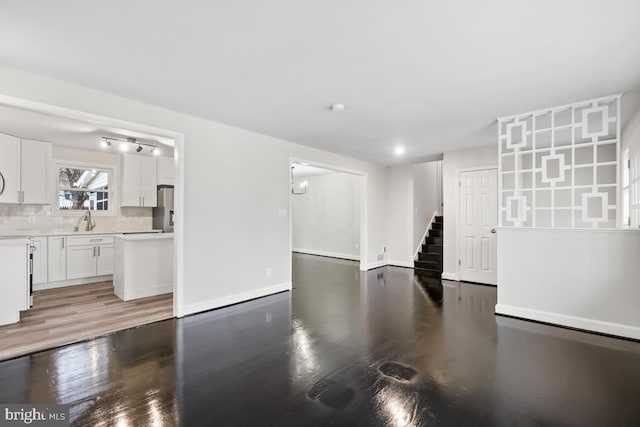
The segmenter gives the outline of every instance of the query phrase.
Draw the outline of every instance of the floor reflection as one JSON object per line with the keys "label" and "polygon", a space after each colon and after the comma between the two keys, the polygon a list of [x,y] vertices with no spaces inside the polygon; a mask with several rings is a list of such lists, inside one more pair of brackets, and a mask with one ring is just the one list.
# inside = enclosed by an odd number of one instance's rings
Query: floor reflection
{"label": "floor reflection", "polygon": [[640,390],[640,344],[494,316],[496,288],[454,282],[425,280],[410,269],[389,267],[360,273],[357,263],[296,254],[294,258],[294,292],[280,294],[181,319],[156,323],[91,341],[0,363],[0,402],[70,403],[73,425],[327,425],[534,425],[640,425],[640,410],[634,401]]}

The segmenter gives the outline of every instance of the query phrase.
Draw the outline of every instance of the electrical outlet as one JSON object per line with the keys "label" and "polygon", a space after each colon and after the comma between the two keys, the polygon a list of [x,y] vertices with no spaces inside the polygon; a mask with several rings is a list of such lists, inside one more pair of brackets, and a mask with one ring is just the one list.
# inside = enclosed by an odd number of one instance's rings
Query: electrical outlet
{"label": "electrical outlet", "polygon": [[278,216],[281,217],[286,218],[288,215],[288,210],[286,208],[282,208],[278,210]]}
{"label": "electrical outlet", "polygon": [[384,258],[384,254],[378,254],[377,256],[377,260],[380,261],[382,261]]}
{"label": "electrical outlet", "polygon": [[267,267],[266,270],[266,277],[271,277],[272,275],[272,269],[271,267]]}
{"label": "electrical outlet", "polygon": [[355,248],[358,249],[359,249],[360,246],[359,243],[355,243]]}

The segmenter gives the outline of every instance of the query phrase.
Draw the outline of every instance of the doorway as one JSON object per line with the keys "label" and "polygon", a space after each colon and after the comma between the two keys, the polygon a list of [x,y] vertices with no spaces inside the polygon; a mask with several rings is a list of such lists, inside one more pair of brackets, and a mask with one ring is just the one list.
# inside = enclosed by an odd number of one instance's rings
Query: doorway
{"label": "doorway", "polygon": [[291,159],[290,164],[290,247],[292,254],[302,254],[327,257],[346,260],[359,263],[360,269],[366,267],[366,232],[365,175],[356,171],[347,170],[332,166]]}
{"label": "doorway", "polygon": [[459,274],[460,280],[485,284],[497,285],[497,250],[496,227],[498,223],[498,210],[497,195],[498,191],[497,178],[497,169],[483,169],[479,170],[468,170],[459,172],[459,222]]}
{"label": "doorway", "polygon": [[[31,236],[33,274],[26,279],[28,293],[32,294],[31,302],[16,308],[20,313],[20,322],[0,326],[0,359],[22,355],[177,316],[181,293],[181,215],[177,217],[175,233],[168,229],[163,236],[154,220],[154,210],[162,204],[157,199],[160,186],[175,188],[177,194],[175,208],[178,213],[183,206],[181,168],[178,164],[183,138],[180,134],[146,126],[8,97],[0,97],[0,133],[6,134],[10,144],[20,147],[43,147],[40,151],[28,152],[40,162],[25,160],[19,166],[25,170],[38,166],[42,172],[33,179],[35,187],[43,189],[43,200],[37,204],[12,204],[10,211],[13,220],[3,224],[1,232]],[[135,191],[135,197],[124,197]],[[135,264],[134,270],[125,266]]]}

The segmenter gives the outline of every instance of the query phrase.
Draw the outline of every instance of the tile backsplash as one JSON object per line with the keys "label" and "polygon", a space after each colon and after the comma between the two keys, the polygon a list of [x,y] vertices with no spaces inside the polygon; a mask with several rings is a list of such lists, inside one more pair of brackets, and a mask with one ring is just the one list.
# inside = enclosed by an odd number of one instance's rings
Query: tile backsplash
{"label": "tile backsplash", "polygon": [[[75,225],[83,213],[58,215],[52,206],[28,205],[6,205],[0,204],[0,234],[30,234],[58,232],[72,232]],[[93,232],[132,231],[143,231],[152,229],[152,208],[139,208],[121,208],[118,216],[105,216],[93,215],[96,226]]]}

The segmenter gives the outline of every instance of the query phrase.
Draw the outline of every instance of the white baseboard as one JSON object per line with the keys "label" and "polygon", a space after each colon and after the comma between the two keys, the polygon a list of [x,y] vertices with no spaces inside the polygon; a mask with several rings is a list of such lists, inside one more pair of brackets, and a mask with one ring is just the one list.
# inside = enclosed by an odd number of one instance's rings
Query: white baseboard
{"label": "white baseboard", "polygon": [[388,260],[387,263],[388,265],[395,266],[403,267],[414,268],[414,263],[411,261],[404,261]]}
{"label": "white baseboard", "polygon": [[496,304],[495,309],[495,313],[527,319],[590,331],[612,335],[636,339],[640,339],[640,327],[596,320],[548,312],[529,309],[501,304]]}
{"label": "white baseboard", "polygon": [[451,273],[443,272],[441,276],[442,279],[446,280],[459,281],[459,277],[457,273]]}
{"label": "white baseboard", "polygon": [[389,264],[387,260],[380,260],[382,261],[377,261],[373,263],[367,264],[364,271],[366,271],[377,268],[383,267]]}
{"label": "white baseboard", "polygon": [[107,281],[113,281],[113,275],[105,275],[103,276],[92,277],[86,278],[74,279],[62,281],[50,282],[42,283],[33,285],[33,290],[35,291],[65,287],[96,283]]}
{"label": "white baseboard", "polygon": [[331,252],[311,249],[307,249],[293,248],[292,252],[312,255],[316,255],[328,257],[344,259],[358,261],[360,260],[360,256],[351,254]]}
{"label": "white baseboard", "polygon": [[124,301],[128,301],[143,298],[160,295],[164,294],[173,293],[173,282],[168,282],[168,283],[141,288],[130,289],[123,295],[119,295],[114,288],[114,294]]}
{"label": "white baseboard", "polygon": [[178,317],[182,317],[188,315],[214,309],[266,296],[285,291],[289,291],[293,288],[291,282],[281,284],[267,287],[243,292],[223,297],[191,304],[183,305],[182,307],[178,307]]}

